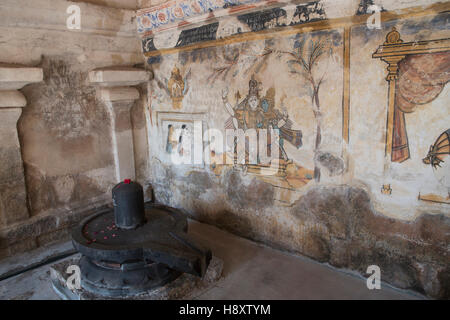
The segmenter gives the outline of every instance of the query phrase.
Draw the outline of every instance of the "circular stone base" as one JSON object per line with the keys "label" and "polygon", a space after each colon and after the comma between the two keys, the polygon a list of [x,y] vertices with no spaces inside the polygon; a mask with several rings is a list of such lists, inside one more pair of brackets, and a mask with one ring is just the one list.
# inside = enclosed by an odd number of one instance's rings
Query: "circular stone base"
{"label": "circular stone base", "polygon": [[166,284],[174,280],[180,276],[181,272],[175,271],[157,263],[147,265],[137,263],[137,266],[130,270],[125,270],[118,268],[101,267],[94,263],[86,257],[80,258],[81,280],[81,286],[89,292],[107,297],[115,297],[141,294],[148,291]]}
{"label": "circular stone base", "polygon": [[72,278],[74,277],[73,270],[69,272],[71,267],[79,267],[81,254],[77,254],[75,257],[53,264],[50,268],[51,283],[54,290],[62,300],[157,300],[180,299],[190,299],[198,295],[214,285],[221,278],[223,267],[223,262],[220,258],[213,256],[205,274],[202,279],[193,275],[184,273],[175,279],[161,286],[147,291],[140,294],[109,297],[93,293],[82,287],[78,288],[68,285],[74,282]]}

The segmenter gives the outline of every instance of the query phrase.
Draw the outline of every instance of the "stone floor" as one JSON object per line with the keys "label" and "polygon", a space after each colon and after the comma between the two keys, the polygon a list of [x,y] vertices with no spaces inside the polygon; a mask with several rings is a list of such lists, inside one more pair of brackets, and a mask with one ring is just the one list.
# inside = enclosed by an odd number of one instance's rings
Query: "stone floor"
{"label": "stone floor", "polygon": [[[196,292],[192,299],[334,299],[425,299],[421,295],[396,289],[382,282],[380,290],[367,290],[365,279],[350,272],[344,272],[300,256],[291,255],[250,241],[236,236],[206,224],[190,221],[190,233],[205,243],[209,245],[215,255],[224,261],[223,278],[212,287],[201,292]],[[50,263],[6,279],[0,282],[0,299],[59,299],[51,287],[49,271]],[[40,250],[24,256],[6,260],[0,262],[0,278],[10,270],[16,269],[25,262],[34,262],[47,259],[50,254],[66,252],[71,249],[70,242],[50,247],[46,250]]]}

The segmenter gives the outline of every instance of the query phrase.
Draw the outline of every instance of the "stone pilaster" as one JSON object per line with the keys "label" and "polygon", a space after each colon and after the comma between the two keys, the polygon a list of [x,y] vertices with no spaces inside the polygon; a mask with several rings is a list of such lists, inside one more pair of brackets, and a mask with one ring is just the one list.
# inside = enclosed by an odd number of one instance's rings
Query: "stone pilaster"
{"label": "stone pilaster", "polygon": [[90,82],[98,86],[97,91],[98,96],[105,104],[111,116],[112,129],[113,153],[115,165],[115,173],[117,182],[127,178],[131,179],[135,179],[135,170],[134,145],[130,112],[131,108],[139,97],[139,92],[134,86],[147,81],[150,79],[151,74],[144,70],[132,68],[109,68],[105,69],[99,69],[91,71],[89,75]]}
{"label": "stone pilaster", "polygon": [[25,219],[29,217],[29,213],[27,207],[27,199],[23,163],[17,129],[17,122],[27,102],[23,94],[18,90],[30,83],[39,82],[43,80],[43,73],[41,68],[31,68],[12,66],[0,66],[0,225],[8,225]]}

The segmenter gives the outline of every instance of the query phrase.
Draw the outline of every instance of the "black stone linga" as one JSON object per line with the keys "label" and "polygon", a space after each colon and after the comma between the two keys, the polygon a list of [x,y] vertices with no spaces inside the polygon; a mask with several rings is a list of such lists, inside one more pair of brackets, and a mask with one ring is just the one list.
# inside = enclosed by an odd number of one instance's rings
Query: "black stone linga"
{"label": "black stone linga", "polygon": [[143,293],[173,281],[184,272],[202,277],[206,271],[212,256],[211,251],[197,243],[187,234],[188,225],[186,218],[179,210],[162,205],[151,203],[144,204],[143,187],[138,183],[127,179],[113,187],[112,192],[114,210],[93,215],[82,222],[78,227],[73,230],[72,239],[74,246],[82,255],[80,262],[81,276],[81,284],[84,289],[90,292],[108,297],[127,296]]}
{"label": "black stone linga", "polygon": [[112,195],[114,210],[115,224],[122,229],[135,229],[145,223],[144,195],[142,186],[139,183],[133,182],[129,179],[125,179],[124,181],[116,185],[112,190]]}

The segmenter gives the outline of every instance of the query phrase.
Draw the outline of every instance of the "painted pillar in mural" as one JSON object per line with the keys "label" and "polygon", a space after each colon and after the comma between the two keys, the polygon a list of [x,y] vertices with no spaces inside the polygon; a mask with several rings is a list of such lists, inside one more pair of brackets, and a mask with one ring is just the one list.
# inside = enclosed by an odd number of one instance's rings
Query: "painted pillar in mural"
{"label": "painted pillar in mural", "polygon": [[[391,162],[401,163],[411,158],[411,154],[406,127],[405,113],[412,113],[419,107],[428,104],[438,97],[450,79],[450,39],[444,39],[410,42],[405,43],[400,38],[399,32],[394,28],[386,35],[386,40],[373,55],[373,58],[379,58],[388,63],[388,75],[386,79],[389,83],[388,106],[386,137],[386,146],[387,168]],[[427,155],[423,159],[423,163],[432,166],[434,175],[439,183],[446,188],[449,194],[446,199],[435,195],[419,195],[420,200],[449,203],[450,199],[450,147],[450,128],[438,136],[435,143],[431,146]],[[386,189],[383,185],[382,192]]]}

